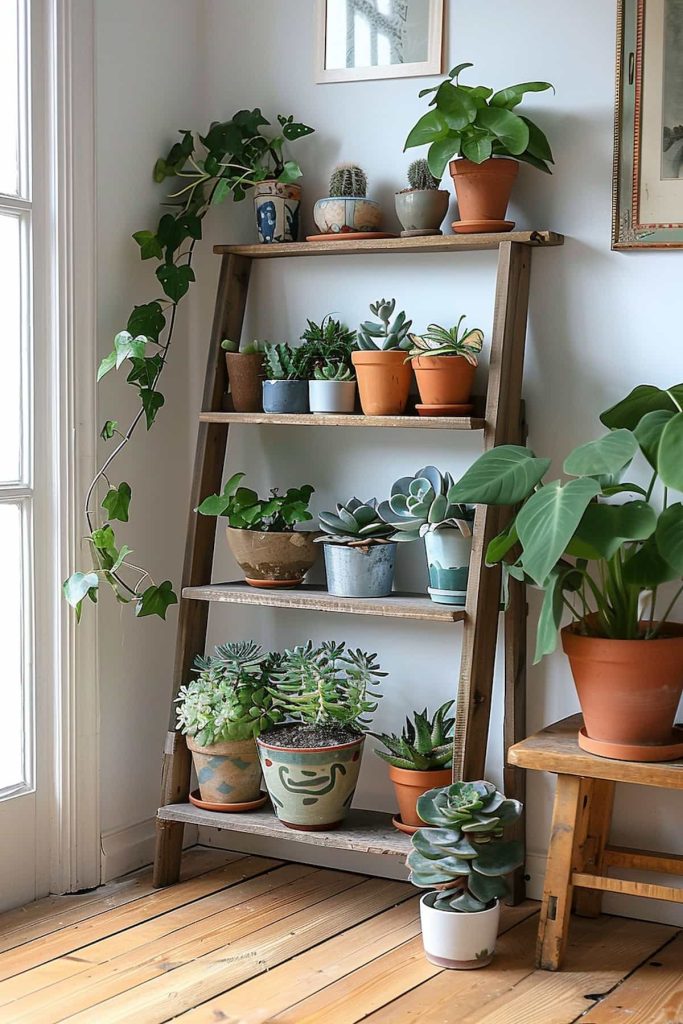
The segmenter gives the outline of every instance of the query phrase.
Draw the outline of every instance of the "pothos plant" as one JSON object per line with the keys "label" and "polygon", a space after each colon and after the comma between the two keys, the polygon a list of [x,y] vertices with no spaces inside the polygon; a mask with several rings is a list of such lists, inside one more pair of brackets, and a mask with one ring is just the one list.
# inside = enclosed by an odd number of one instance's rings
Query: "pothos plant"
{"label": "pothos plant", "polygon": [[128,523],[132,493],[129,483],[112,481],[112,468],[143,420],[149,431],[165,401],[160,385],[173,339],[178,305],[195,279],[192,263],[195,245],[202,238],[202,221],[209,209],[230,195],[239,202],[250,187],[267,178],[290,183],[302,175],[298,163],[285,158],[285,145],[311,133],[314,129],[294,120],[293,115],[278,115],[279,134],[264,134],[269,124],[259,108],[238,111],[229,121],[212,123],[206,135],[181,130],[181,138],[155,165],[153,175],[157,183],[179,178],[180,187],[168,197],[171,201],[155,229],[138,231],[132,236],[139,247],[141,260],[157,260],[156,276],[162,295],[133,308],[124,329],[115,336],[112,351],[101,361],[96,378],[99,383],[110,371],[125,368],[127,384],[137,390],[140,406],[128,425],[121,428],[116,419],[106,419],[100,431],[100,438],[114,447],[104,458],[87,490],[84,507],[92,569],[74,572],[63,584],[63,594],[80,619],[85,598],[96,604],[102,583],[109,586],[120,603],[132,603],[137,617],[157,615],[165,619],[167,608],[178,601],[170,579],[156,584],[149,571],[131,561],[132,550],[118,540],[113,523]]}

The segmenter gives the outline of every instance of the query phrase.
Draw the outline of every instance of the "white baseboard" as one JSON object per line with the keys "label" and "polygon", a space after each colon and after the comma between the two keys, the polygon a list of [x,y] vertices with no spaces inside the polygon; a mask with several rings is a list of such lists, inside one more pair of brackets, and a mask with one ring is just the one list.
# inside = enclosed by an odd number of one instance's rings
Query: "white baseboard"
{"label": "white baseboard", "polygon": [[[103,832],[101,838],[101,852],[102,882],[107,882],[144,866],[151,864],[154,858],[155,834],[155,818],[151,817],[135,824]],[[197,826],[185,825],[183,847],[195,846],[197,840]]]}

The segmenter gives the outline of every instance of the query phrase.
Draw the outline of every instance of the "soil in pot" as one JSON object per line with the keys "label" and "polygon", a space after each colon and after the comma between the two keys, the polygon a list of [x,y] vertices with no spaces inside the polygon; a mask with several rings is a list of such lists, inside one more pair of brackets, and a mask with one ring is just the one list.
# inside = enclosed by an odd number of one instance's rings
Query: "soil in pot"
{"label": "soil in pot", "polygon": [[331,595],[346,598],[380,598],[391,594],[393,586],[397,543],[392,542],[384,544],[370,544],[362,546],[355,546],[336,544],[324,544],[324,551],[328,590]]}
{"label": "soil in pot", "polygon": [[493,958],[499,926],[500,904],[496,901],[495,905],[486,910],[474,913],[462,913],[434,909],[434,904],[437,894],[431,891],[420,898],[420,913],[423,943],[426,957],[432,964],[449,969],[462,970],[477,969],[488,965]]}
{"label": "soil in pot", "polygon": [[421,771],[399,768],[393,765],[389,765],[389,777],[392,781],[399,809],[400,819],[404,825],[422,827],[426,827],[416,810],[417,799],[424,793],[433,788],[449,786],[452,781],[452,768],[446,768],[429,771]]}
{"label": "soil in pot", "polygon": [[263,364],[264,358],[262,353],[236,353],[225,352],[230,390],[234,411],[239,412],[262,412],[262,400]]}
{"label": "soil in pot", "polygon": [[416,378],[421,402],[424,406],[435,406],[468,404],[470,400],[476,367],[462,356],[429,356],[421,355],[411,359]]}
{"label": "soil in pot", "polygon": [[463,233],[511,230],[515,223],[504,220],[512,189],[519,170],[519,163],[512,159],[499,157],[486,160],[480,164],[476,164],[462,157],[449,163],[449,170],[452,176],[457,197],[460,220],[453,223],[453,231]]}
{"label": "soil in pot", "polygon": [[441,225],[448,211],[449,201],[449,194],[446,190],[432,189],[425,190],[406,190],[395,194],[395,204],[397,216],[403,227],[402,236],[436,235],[441,234]]}
{"label": "soil in pot", "polygon": [[226,531],[228,543],[232,553],[245,575],[246,582],[253,586],[267,589],[280,588],[285,589],[298,586],[317,559],[319,549],[314,540],[321,535],[320,531],[309,531],[265,532],[237,529],[227,526]]}
{"label": "soil in pot", "polygon": [[261,769],[255,740],[229,741],[215,744],[205,747],[197,745],[192,736],[187,736],[186,741],[192,756],[202,801],[218,804],[237,804],[258,800],[260,796]]}
{"label": "soil in pot", "polygon": [[405,411],[408,400],[412,378],[412,370],[410,363],[406,363],[406,353],[401,350],[353,351],[352,360],[356,373],[362,410],[365,415],[402,415]]}

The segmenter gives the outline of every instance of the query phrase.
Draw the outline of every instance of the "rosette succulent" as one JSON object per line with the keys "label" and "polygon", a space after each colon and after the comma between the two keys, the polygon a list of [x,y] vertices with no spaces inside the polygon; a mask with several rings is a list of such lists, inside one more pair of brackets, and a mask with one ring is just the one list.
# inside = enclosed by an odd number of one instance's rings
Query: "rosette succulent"
{"label": "rosette succulent", "polygon": [[402,477],[393,484],[389,500],[381,503],[378,508],[379,516],[396,531],[394,539],[400,542],[412,541],[432,531],[447,528],[458,528],[465,537],[471,536],[472,531],[473,513],[467,506],[450,502],[448,495],[454,484],[450,473],[443,474],[434,466],[425,466],[412,477]]}
{"label": "rosette succulent", "polygon": [[319,519],[322,529],[326,531],[324,536],[317,538],[317,542],[355,546],[367,546],[368,544],[387,543],[395,539],[393,528],[381,519],[377,510],[377,499],[373,498],[363,502],[353,496],[346,504],[337,504],[335,512],[324,511],[319,513]]}
{"label": "rosette succulent", "polygon": [[357,343],[360,350],[369,350],[378,349],[384,351],[401,349],[406,351],[412,346],[408,333],[413,320],[407,320],[405,311],[401,311],[392,319],[396,305],[396,299],[387,300],[383,298],[369,306],[372,314],[378,319],[380,323],[374,323],[370,321],[363,322],[359,328]]}
{"label": "rosette succulent", "polygon": [[351,382],[355,380],[355,376],[351,368],[343,363],[337,363],[333,361],[328,361],[320,366],[316,366],[313,372],[313,380],[336,382]]}
{"label": "rosette succulent", "polygon": [[401,735],[376,733],[371,734],[383,744],[386,750],[375,749],[375,754],[394,767],[416,771],[433,771],[449,766],[452,760],[452,730],[455,718],[446,718],[454,703],[452,700],[444,703],[430,720],[426,707],[421,713],[415,712],[412,721],[408,716]]}

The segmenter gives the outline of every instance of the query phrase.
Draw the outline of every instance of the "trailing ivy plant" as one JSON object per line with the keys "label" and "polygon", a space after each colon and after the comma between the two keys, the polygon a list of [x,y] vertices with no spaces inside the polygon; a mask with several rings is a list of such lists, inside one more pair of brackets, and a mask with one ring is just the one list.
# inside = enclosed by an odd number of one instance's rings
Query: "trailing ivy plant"
{"label": "trailing ivy plant", "polygon": [[196,243],[202,236],[202,220],[210,208],[230,195],[239,202],[250,187],[270,177],[285,183],[295,181],[303,173],[296,162],[285,158],[285,145],[314,131],[289,115],[278,115],[279,134],[267,135],[262,131],[269,126],[260,109],[238,111],[228,122],[213,122],[204,136],[185,130],[166,156],[156,161],[153,177],[160,184],[168,178],[180,179],[180,187],[170,195],[170,201],[155,230],[139,230],[132,235],[139,247],[141,259],[157,261],[155,273],[162,295],[133,308],[124,329],[115,336],[112,351],[102,360],[96,377],[99,383],[110,371],[124,369],[127,384],[137,390],[140,406],[128,426],[120,427],[117,420],[106,418],[99,435],[114,448],[103,460],[87,490],[84,507],[92,569],[74,572],[63,584],[64,595],[80,619],[85,598],[96,604],[102,583],[109,585],[120,603],[132,603],[137,617],[157,615],[165,619],[167,608],[178,601],[170,579],[156,584],[149,571],[131,561],[132,550],[118,541],[113,523],[128,523],[132,494],[128,482],[113,482],[111,469],[143,420],[149,431],[165,401],[160,382],[172,344],[178,305],[196,278],[191,264]]}

